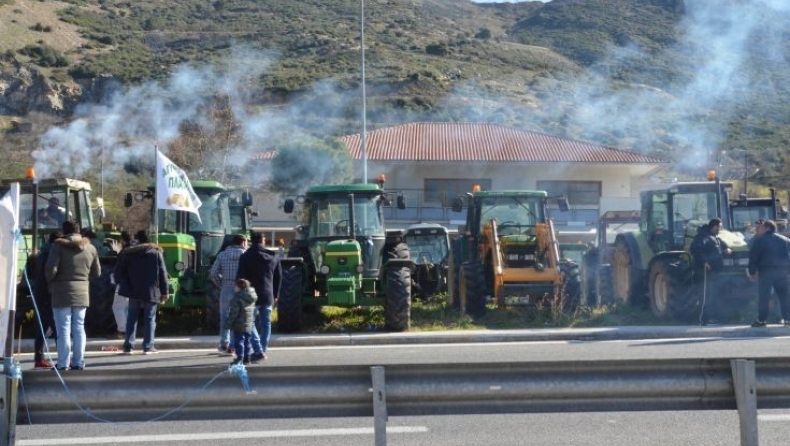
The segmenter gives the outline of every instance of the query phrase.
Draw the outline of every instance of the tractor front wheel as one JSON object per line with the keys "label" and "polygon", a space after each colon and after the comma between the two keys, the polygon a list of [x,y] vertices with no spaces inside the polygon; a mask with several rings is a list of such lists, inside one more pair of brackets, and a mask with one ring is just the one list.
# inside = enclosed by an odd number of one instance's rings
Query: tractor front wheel
{"label": "tractor front wheel", "polygon": [[691,299],[693,293],[691,288],[684,287],[670,264],[668,260],[658,260],[651,266],[649,277],[649,293],[650,307],[653,314],[660,319],[676,318],[687,319],[693,316],[696,300]]}
{"label": "tractor front wheel", "polygon": [[563,280],[561,290],[561,308],[564,313],[574,313],[578,308],[581,302],[581,289],[582,285],[578,266],[568,266],[566,270],[563,273]]}
{"label": "tractor front wheel", "polygon": [[483,264],[479,262],[464,263],[461,267],[461,274],[459,280],[460,287],[459,294],[462,305],[465,304],[465,308],[467,313],[474,317],[482,317],[486,311],[486,296],[484,295],[485,285],[485,274]]}
{"label": "tractor front wheel", "polygon": [[613,296],[612,269],[611,265],[606,264],[599,266],[595,279],[596,283],[596,306],[600,307],[614,303],[614,299]]}
{"label": "tractor front wheel", "polygon": [[277,302],[277,325],[280,332],[289,333],[299,332],[302,327],[302,304],[301,304],[303,281],[303,271],[301,267],[297,265],[283,269],[280,291]]}
{"label": "tractor front wheel", "polygon": [[400,332],[408,330],[410,326],[411,290],[411,280],[409,268],[387,269],[387,279],[385,287],[386,300],[385,303],[385,330],[392,331]]}
{"label": "tractor front wheel", "polygon": [[643,284],[638,279],[638,272],[634,264],[634,260],[626,242],[624,240],[618,239],[615,244],[612,260],[612,268],[613,294],[617,302],[627,304],[635,305],[644,302],[642,298],[644,294]]}

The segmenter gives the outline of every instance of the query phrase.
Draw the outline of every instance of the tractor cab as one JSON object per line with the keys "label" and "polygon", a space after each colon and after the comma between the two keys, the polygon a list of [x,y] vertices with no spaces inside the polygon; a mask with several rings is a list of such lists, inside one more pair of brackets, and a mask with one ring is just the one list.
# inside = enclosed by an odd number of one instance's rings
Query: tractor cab
{"label": "tractor cab", "polygon": [[[381,253],[386,242],[386,234],[383,218],[383,206],[389,201],[383,191],[377,185],[360,184],[338,186],[318,186],[311,188],[307,195],[300,198],[303,207],[302,224],[297,232],[306,236],[309,249],[317,271],[321,271],[323,266],[333,262],[334,252],[337,248],[340,252],[347,250],[339,246],[350,243],[358,244],[364,277],[374,277],[378,275],[382,260]],[[294,201],[289,199],[285,206],[286,212],[293,211]]]}
{"label": "tractor cab", "polygon": [[743,194],[736,200],[731,201],[730,206],[730,211],[733,230],[741,232],[746,240],[751,239],[754,235],[754,230],[753,225],[756,220],[772,220],[776,221],[779,218],[781,206],[776,195],[776,191],[772,188],[770,197],[760,197],[750,198]]}
{"label": "tractor cab", "polygon": [[[75,179],[63,178],[40,179],[36,184],[31,178],[18,180],[0,180],[0,196],[4,195],[12,183],[16,182],[20,183],[19,212],[20,229],[24,237],[24,242],[19,246],[29,254],[38,249],[49,234],[60,230],[63,221],[67,219],[74,221],[78,228],[93,228],[94,222],[91,205],[91,187],[89,183]],[[27,256],[19,256],[21,260]]]}
{"label": "tractor cab", "polygon": [[732,187],[732,183],[706,182],[677,183],[659,190],[649,190],[641,193],[642,209],[640,231],[646,234],[648,244],[653,252],[678,251],[686,250],[700,227],[707,224],[713,218],[722,218],[724,229],[732,229],[728,213],[727,193]]}
{"label": "tractor cab", "polygon": [[447,276],[450,248],[450,240],[447,228],[436,223],[419,223],[407,227],[404,234],[404,240],[409,247],[410,254],[415,264],[415,269],[412,275],[413,289],[414,295],[424,298],[446,291],[447,287]]}

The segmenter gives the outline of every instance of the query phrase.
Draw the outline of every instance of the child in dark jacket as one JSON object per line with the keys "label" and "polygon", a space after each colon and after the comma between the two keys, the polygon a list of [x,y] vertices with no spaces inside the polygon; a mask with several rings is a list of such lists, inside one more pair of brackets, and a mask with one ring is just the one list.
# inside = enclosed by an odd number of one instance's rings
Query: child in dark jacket
{"label": "child in dark jacket", "polygon": [[243,279],[236,280],[235,293],[229,303],[229,310],[224,329],[230,330],[233,336],[234,347],[235,351],[235,357],[231,365],[250,363],[251,346],[250,341],[252,329],[254,323],[255,309],[255,304],[257,300],[257,295],[254,289],[250,285],[250,281]]}

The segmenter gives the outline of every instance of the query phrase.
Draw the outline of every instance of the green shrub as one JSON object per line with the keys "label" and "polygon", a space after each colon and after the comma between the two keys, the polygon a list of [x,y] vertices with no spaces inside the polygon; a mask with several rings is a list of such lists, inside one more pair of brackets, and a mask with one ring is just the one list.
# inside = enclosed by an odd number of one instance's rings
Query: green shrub
{"label": "green shrub", "polygon": [[33,63],[43,67],[65,67],[69,65],[68,59],[61,53],[57,50],[45,44],[38,45],[29,45],[17,51],[20,53],[31,58]]}
{"label": "green shrub", "polygon": [[443,43],[439,44],[430,44],[425,47],[425,53],[430,55],[439,56],[446,56],[449,51],[447,45]]}

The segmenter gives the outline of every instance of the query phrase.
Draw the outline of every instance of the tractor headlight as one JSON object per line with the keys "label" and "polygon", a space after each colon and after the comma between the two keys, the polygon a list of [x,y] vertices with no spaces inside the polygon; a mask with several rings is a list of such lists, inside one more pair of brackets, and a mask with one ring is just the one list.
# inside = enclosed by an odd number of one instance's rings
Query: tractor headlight
{"label": "tractor headlight", "polygon": [[182,262],[177,262],[174,264],[174,268],[175,270],[180,272],[185,270],[185,264]]}
{"label": "tractor headlight", "polygon": [[364,272],[364,268],[365,268],[363,264],[358,264],[355,269],[357,273],[361,274]]}
{"label": "tractor headlight", "polygon": [[330,267],[327,265],[322,265],[319,271],[320,273],[325,275],[329,274],[330,270]]}

